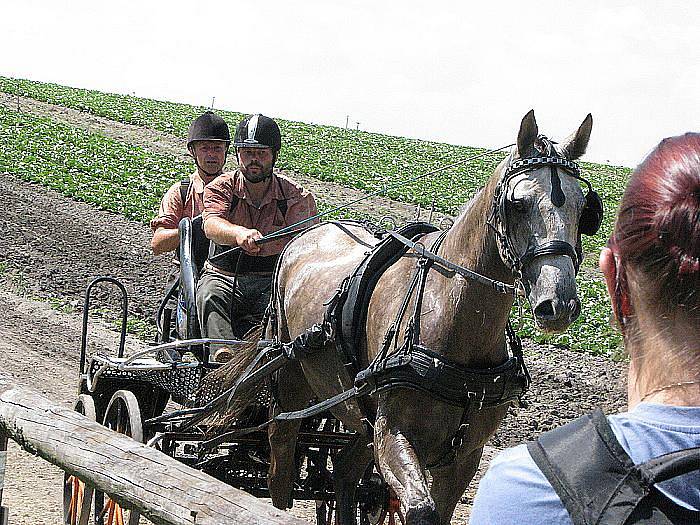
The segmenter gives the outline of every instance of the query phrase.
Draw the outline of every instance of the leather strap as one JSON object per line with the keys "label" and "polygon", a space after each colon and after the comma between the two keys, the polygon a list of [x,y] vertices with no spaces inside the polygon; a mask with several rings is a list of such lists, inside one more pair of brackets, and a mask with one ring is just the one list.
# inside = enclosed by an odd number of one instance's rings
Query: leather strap
{"label": "leather strap", "polygon": [[489,278],[469,269],[453,263],[434,253],[426,249],[423,245],[410,240],[394,231],[388,231],[388,235],[392,236],[407,246],[420,256],[428,258],[439,265],[464,277],[487,286],[491,288],[498,293],[516,296],[523,296],[522,290],[506,283]]}

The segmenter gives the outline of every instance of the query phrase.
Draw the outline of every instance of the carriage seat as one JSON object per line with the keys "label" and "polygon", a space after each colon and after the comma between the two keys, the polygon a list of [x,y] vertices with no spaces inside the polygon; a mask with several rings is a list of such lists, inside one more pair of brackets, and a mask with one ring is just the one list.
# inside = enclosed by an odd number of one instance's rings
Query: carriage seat
{"label": "carriage seat", "polygon": [[179,339],[192,339],[199,338],[201,334],[196,305],[196,287],[208,254],[209,241],[204,234],[202,219],[200,215],[193,219],[186,217],[179,222],[179,251],[180,271],[177,294],[177,301],[175,321],[175,327]]}

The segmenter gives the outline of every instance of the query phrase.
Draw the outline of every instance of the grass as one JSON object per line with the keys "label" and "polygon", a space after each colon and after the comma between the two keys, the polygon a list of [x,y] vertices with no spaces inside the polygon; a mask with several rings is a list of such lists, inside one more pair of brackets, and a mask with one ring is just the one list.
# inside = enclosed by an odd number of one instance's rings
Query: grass
{"label": "grass", "polygon": [[[152,217],[166,188],[192,169],[188,163],[45,118],[0,107],[0,138],[6,146],[0,154],[0,172],[15,174],[27,180],[40,183],[72,197],[145,223]],[[326,126],[318,126],[278,119],[284,135],[284,145],[278,164],[281,168],[305,173],[314,177],[371,192],[484,151],[483,149],[421,141]],[[610,326],[608,319],[609,305],[603,284],[596,270],[598,254],[610,234],[614,213],[629,174],[628,168],[582,163],[583,172],[604,200],[606,212],[600,232],[591,238],[584,237],[584,252],[588,254],[578,279],[583,308],[582,317],[563,335],[547,336],[536,331],[528,314],[517,320],[521,334],[541,342],[558,344],[593,353],[610,354],[620,345],[620,336]],[[0,90],[75,109],[122,122],[146,127],[184,137],[189,124],[204,108],[181,104],[99,92],[31,81],[0,77]],[[437,210],[451,215],[482,186],[504,155],[491,154],[458,167],[390,190],[388,197],[429,207],[434,198]],[[233,129],[242,116],[239,112],[219,111]],[[320,198],[320,210],[327,209]]]}

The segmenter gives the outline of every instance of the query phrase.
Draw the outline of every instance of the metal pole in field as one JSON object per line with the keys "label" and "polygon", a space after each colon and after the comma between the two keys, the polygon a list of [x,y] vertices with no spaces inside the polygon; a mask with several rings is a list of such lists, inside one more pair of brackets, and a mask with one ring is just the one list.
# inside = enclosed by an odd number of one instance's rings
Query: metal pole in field
{"label": "metal pole in field", "polygon": [[349,115],[346,115],[346,122],[345,127],[346,131],[348,129],[349,121]]}
{"label": "metal pole in field", "polygon": [[4,433],[0,433],[0,525],[8,525],[9,508],[2,506],[2,495],[4,487],[4,483],[6,467],[8,436]]}

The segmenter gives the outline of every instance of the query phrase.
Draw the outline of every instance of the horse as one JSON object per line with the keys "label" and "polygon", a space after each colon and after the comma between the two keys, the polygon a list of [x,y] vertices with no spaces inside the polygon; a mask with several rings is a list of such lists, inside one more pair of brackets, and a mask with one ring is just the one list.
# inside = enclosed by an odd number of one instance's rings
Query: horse
{"label": "horse", "polygon": [[[593,124],[590,113],[568,139],[558,145],[539,133],[533,110],[522,119],[516,143],[482,189],[466,204],[447,232],[433,231],[408,242],[406,252],[390,265],[376,282],[366,309],[366,322],[356,349],[359,370],[415,349],[414,362],[421,356],[429,368],[478,379],[480,370],[494,371],[485,382],[499,382],[506,363],[513,361],[514,340],[508,319],[516,294],[525,296],[538,329],[549,332],[563,332],[581,313],[575,278],[582,259],[581,233],[592,234],[600,227],[602,203],[573,161],[585,153]],[[372,460],[399,501],[401,514],[407,524],[448,524],[458,502],[478,468],[484,445],[504,418],[514,396],[498,398],[496,403],[484,403],[488,387],[481,386],[484,395],[461,404],[431,390],[431,384],[438,384],[439,374],[418,389],[396,379],[390,387],[373,390],[371,395],[344,398],[330,410],[357,438],[332,459],[338,521],[342,525],[355,523],[354,490]],[[330,222],[313,227],[295,238],[284,249],[272,284],[271,319],[264,337],[290,343],[321,322],[328,311],[328,303],[343,287],[344,280],[379,242],[376,236],[358,223]],[[315,399],[326,400],[358,386],[357,377],[330,334],[321,342],[321,351],[307,352],[277,373],[274,412],[303,410]],[[301,421],[297,419],[274,420],[268,429],[271,452],[268,483],[273,503],[282,509],[290,505],[295,472],[294,450]],[[589,186],[585,195],[581,182]]]}

